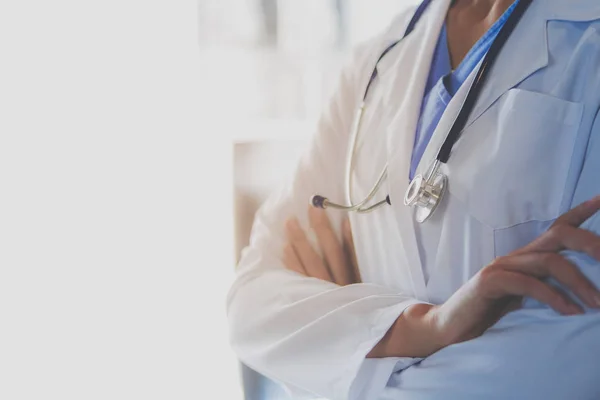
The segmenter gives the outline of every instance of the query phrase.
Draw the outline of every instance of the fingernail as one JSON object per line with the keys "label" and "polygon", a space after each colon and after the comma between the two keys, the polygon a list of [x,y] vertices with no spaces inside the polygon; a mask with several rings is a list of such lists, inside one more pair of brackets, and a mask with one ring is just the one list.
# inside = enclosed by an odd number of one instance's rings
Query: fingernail
{"label": "fingernail", "polygon": [[600,201],[600,195],[596,195],[586,202],[587,203],[589,204],[592,203],[599,201]]}
{"label": "fingernail", "polygon": [[598,300],[600,300],[600,296],[598,296],[596,291],[594,290],[590,290],[583,293],[583,296],[580,296],[584,301],[587,306],[595,308],[600,308],[600,303],[598,303]]}
{"label": "fingernail", "polygon": [[316,215],[318,220],[320,221],[324,221],[327,220],[327,213],[325,210],[321,209],[314,209],[317,211]]}
{"label": "fingernail", "polygon": [[291,232],[294,232],[298,230],[299,228],[298,222],[296,218],[292,218],[288,220],[286,224],[287,229]]}
{"label": "fingernail", "polygon": [[300,231],[302,229],[299,222],[295,217],[293,220],[292,227],[296,232]]}
{"label": "fingernail", "polygon": [[569,306],[571,316],[572,315],[579,315],[584,313],[584,311],[580,306],[573,304]]}
{"label": "fingernail", "polygon": [[593,198],[582,203],[587,208],[597,208],[600,201],[600,196],[597,196]]}
{"label": "fingernail", "polygon": [[600,295],[599,293],[595,293],[592,297],[593,297],[593,302],[596,308],[600,308]]}
{"label": "fingernail", "polygon": [[311,218],[313,222],[322,222],[326,217],[326,211],[322,209],[318,208],[312,207],[309,211],[309,215]]}

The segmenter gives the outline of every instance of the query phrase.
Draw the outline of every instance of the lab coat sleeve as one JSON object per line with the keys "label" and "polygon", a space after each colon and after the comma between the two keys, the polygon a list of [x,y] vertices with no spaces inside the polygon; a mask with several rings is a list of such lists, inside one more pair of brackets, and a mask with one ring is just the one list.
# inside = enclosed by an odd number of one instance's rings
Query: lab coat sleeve
{"label": "lab coat sleeve", "polygon": [[[228,295],[227,305],[232,346],[242,361],[259,372],[301,391],[330,399],[374,399],[378,390],[382,390],[398,363],[411,364],[415,359],[395,359],[365,360],[366,355],[380,340],[403,311],[417,301],[394,289],[373,284],[358,284],[342,287],[332,283],[303,276],[285,269],[281,259],[285,243],[284,222],[291,217],[297,217],[305,229],[308,228],[307,213],[309,198],[315,193],[322,193],[336,199],[343,199],[345,156],[352,119],[374,61],[373,54],[367,53],[368,44],[360,48],[344,70],[337,90],[321,119],[309,149],[301,160],[290,183],[270,197],[257,213],[249,246],[243,251],[236,278]],[[330,216],[337,227],[341,224],[342,213],[332,212]]]}

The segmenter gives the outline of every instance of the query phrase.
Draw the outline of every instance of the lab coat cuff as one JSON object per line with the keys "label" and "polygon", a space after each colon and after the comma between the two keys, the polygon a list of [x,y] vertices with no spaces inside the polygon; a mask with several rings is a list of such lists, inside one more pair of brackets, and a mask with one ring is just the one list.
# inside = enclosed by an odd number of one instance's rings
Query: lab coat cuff
{"label": "lab coat cuff", "polygon": [[351,387],[350,392],[349,400],[378,399],[395,369],[398,359],[394,358],[386,358],[384,359],[366,359],[361,366],[359,371]]}
{"label": "lab coat cuff", "polygon": [[[350,400],[371,400],[378,399],[385,388],[391,376],[395,373],[410,367],[410,366],[422,361],[422,358],[400,357],[391,357],[387,358],[382,358],[364,359],[350,387],[348,398]],[[409,306],[419,303],[419,301],[409,301],[401,304],[401,313],[396,308],[395,313],[386,313],[381,317],[382,322],[380,326],[385,326],[385,332],[376,340],[379,341],[395,321]]]}

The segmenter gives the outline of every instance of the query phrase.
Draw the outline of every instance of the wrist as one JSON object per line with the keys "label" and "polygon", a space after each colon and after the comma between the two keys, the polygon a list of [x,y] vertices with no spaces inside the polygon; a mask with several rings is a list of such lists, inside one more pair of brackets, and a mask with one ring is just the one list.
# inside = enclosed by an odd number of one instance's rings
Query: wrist
{"label": "wrist", "polygon": [[400,357],[427,357],[442,348],[442,335],[439,334],[436,322],[436,317],[435,306],[429,304],[419,303],[407,307],[388,331],[384,337],[372,350],[367,356],[371,358]]}
{"label": "wrist", "polygon": [[438,351],[446,346],[446,338],[439,322],[438,312],[439,306],[423,303],[419,303],[410,307],[405,311],[407,320],[413,322],[415,328],[414,331],[415,338],[413,341],[415,350],[420,354],[416,357],[426,357]]}
{"label": "wrist", "polygon": [[437,305],[429,307],[423,317],[423,322],[426,327],[426,331],[428,334],[428,341],[430,345],[430,354],[432,354],[451,344],[451,342],[448,338],[448,336],[443,328],[444,325],[441,320],[440,315],[440,310],[441,306]]}

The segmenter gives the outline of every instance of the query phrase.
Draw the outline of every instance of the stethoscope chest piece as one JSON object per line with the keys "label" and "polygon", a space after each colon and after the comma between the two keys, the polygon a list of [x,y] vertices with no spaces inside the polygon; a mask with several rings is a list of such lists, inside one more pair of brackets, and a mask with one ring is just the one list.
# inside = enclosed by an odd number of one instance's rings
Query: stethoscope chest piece
{"label": "stethoscope chest piece", "polygon": [[[511,14],[499,32],[485,56],[462,105],[461,109],[441,146],[433,164],[425,175],[418,175],[411,181],[404,197],[404,205],[416,208],[415,217],[417,222],[422,223],[428,220],[433,214],[442,200],[448,185],[448,177],[439,171],[441,164],[447,164],[453,147],[465,127],[492,66],[510,35],[533,0],[519,0]],[[386,54],[410,34],[419,19],[433,0],[424,0],[415,12],[402,38],[389,45],[379,57],[366,87],[360,106],[357,110],[355,119],[350,136],[350,142],[346,168],[346,191],[347,197],[350,201],[349,205],[337,204],[322,196],[316,195],[311,198],[311,203],[314,207],[323,208],[332,208],[350,212],[367,213],[387,204],[392,205],[389,195],[374,204],[369,205],[387,178],[388,166],[384,167],[375,184],[364,199],[357,203],[351,202],[352,184],[352,175],[357,138],[361,128],[362,119],[370,87],[378,75],[377,65]]]}
{"label": "stethoscope chest piece", "polygon": [[431,217],[442,200],[447,187],[447,176],[440,173],[435,173],[430,179],[426,179],[421,175],[417,175],[410,183],[404,198],[404,205],[416,208],[416,212],[415,218],[417,222],[422,223],[426,221]]}

